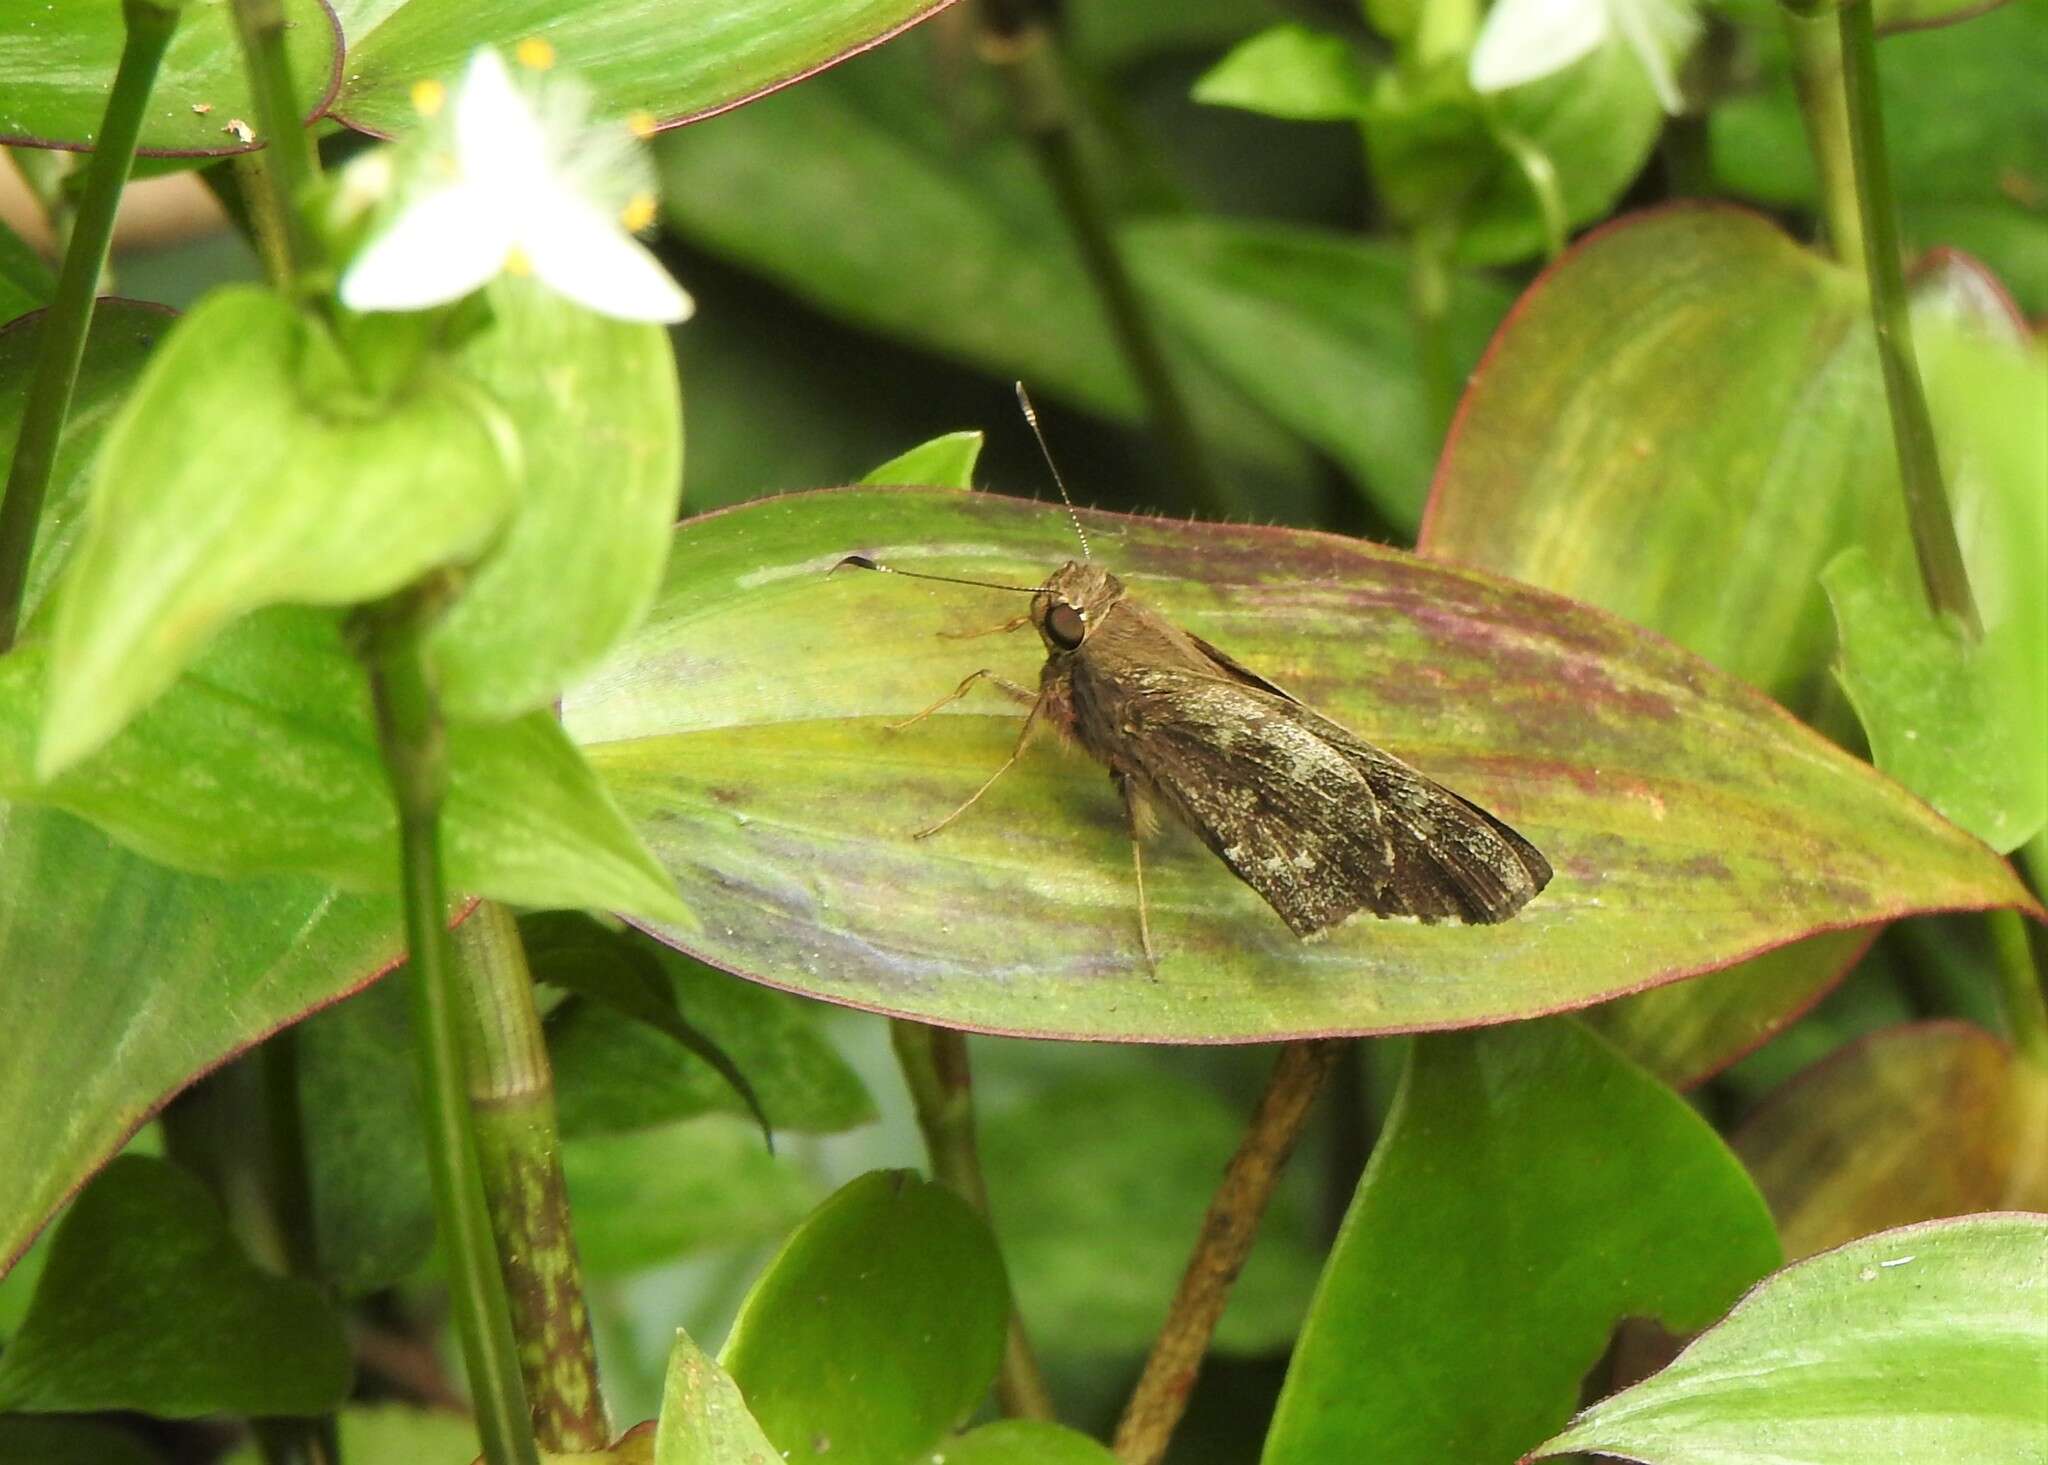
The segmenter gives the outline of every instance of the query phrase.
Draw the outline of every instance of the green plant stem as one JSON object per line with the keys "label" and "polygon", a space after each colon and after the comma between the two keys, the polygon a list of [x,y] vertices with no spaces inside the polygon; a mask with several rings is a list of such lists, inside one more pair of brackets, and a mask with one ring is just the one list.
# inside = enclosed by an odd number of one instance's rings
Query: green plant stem
{"label": "green plant stem", "polygon": [[2016,1054],[2040,1070],[2048,1071],[2048,999],[2044,999],[2042,976],[2031,950],[2026,918],[2010,909],[1990,912],[1988,916],[2004,1006]]}
{"label": "green plant stem", "polygon": [[1424,390],[1432,439],[1440,445],[1445,441],[1456,409],[1459,385],[1454,376],[1447,339],[1447,323],[1452,284],[1449,257],[1449,230],[1427,225],[1417,229],[1409,239],[1409,302],[1411,322],[1416,343],[1418,368]]}
{"label": "green plant stem", "polygon": [[1875,57],[1875,35],[1870,0],[1845,0],[1837,14],[1849,132],[1878,351],[1888,399],[1909,524],[1926,593],[1935,613],[1952,618],[1969,640],[1981,639],[1982,625],[1970,587],[1943,481],[1931,417],[1916,364],[1902,267],[1896,209],[1886,151]]}
{"label": "green plant stem", "polygon": [[1195,1248],[1162,1328],[1119,1423],[1112,1449],[1123,1465],[1154,1465],[1163,1458],[1185,1409],[1206,1350],[1286,1162],[1300,1136],[1322,1083],[1348,1039],[1319,1039],[1284,1045],[1240,1146],[1231,1159],[1201,1225]]}
{"label": "green plant stem", "polygon": [[367,663],[381,751],[397,804],[417,1062],[438,1223],[480,1437],[489,1465],[538,1465],[508,1303],[481,1183],[477,1141],[468,1100],[439,848],[440,816],[447,782],[445,733],[436,696],[427,678],[419,644],[429,609],[424,595],[409,592],[366,612],[361,652]]}
{"label": "green plant stem", "polygon": [[[963,1197],[985,1220],[990,1218],[990,1208],[975,1135],[971,1077],[965,1036],[960,1032],[896,1018],[891,1023],[891,1035],[936,1179]],[[997,1387],[998,1401],[1006,1416],[1051,1420],[1056,1416],[1053,1402],[1018,1312],[1013,1307]]]}
{"label": "green plant stem", "polygon": [[126,38],[62,264],[53,302],[42,321],[37,367],[27,393],[19,435],[0,507],[0,653],[15,641],[37,531],[92,318],[95,290],[106,260],[119,201],[129,175],[146,107],[160,63],[177,27],[180,12],[176,6],[124,0]]}
{"label": "green plant stem", "polygon": [[563,1453],[604,1450],[612,1436],[600,1387],[595,1347],[573,1235],[558,1134],[552,1076],[526,956],[514,919],[502,905],[486,901],[455,932],[457,991],[484,1191],[511,1306],[512,1323],[535,1436],[542,1450]]}
{"label": "green plant stem", "polygon": [[[234,0],[234,12],[243,50],[259,132],[265,144],[260,165],[238,173],[246,185],[255,176],[271,195],[252,206],[251,215],[259,222],[258,237],[280,236],[284,273],[275,275],[279,284],[290,284],[297,274],[319,263],[319,241],[305,219],[304,206],[310,182],[318,175],[319,163],[310,133],[300,122],[285,44],[287,22],[281,0]],[[270,248],[265,248],[266,263],[278,267]]]}
{"label": "green plant stem", "polygon": [[1780,10],[1792,56],[1794,80],[1803,124],[1816,170],[1826,235],[1836,259],[1853,268],[1861,267],[1866,253],[1850,140],[1849,122],[1843,88],[1842,52],[1837,27],[1827,15],[1803,16],[1788,7]]}
{"label": "green plant stem", "polygon": [[1134,283],[1099,190],[1087,175],[1077,142],[1050,29],[1037,15],[1029,0],[982,0],[979,52],[1005,81],[1016,126],[1030,148],[1072,232],[1120,350],[1145,399],[1151,429],[1193,501],[1212,514],[1239,508],[1210,466],[1154,322]]}

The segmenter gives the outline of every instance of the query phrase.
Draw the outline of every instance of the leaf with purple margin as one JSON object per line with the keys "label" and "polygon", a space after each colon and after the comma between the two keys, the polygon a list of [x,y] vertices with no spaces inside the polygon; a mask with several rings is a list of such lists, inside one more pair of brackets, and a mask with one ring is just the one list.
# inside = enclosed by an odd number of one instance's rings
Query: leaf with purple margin
{"label": "leaf with purple margin", "polygon": [[420,79],[453,75],[475,48],[540,38],[593,89],[603,116],[644,114],[663,127],[706,117],[791,83],[887,39],[949,4],[950,0],[698,0],[680,7],[663,0],[509,0],[484,7],[460,0],[340,0],[336,7],[349,42],[348,75],[333,110],[352,127],[388,135],[414,121],[409,88]]}
{"label": "leaf with purple margin", "polygon": [[[100,126],[125,35],[120,4],[52,4],[45,0],[0,0],[0,143],[89,150]],[[231,122],[256,119],[230,6],[219,3],[183,5],[180,23],[156,78],[142,130],[140,151],[143,155],[205,157],[252,151],[231,129]],[[317,116],[333,95],[341,74],[341,35],[332,10],[315,0],[281,0],[287,18],[286,51],[303,117]]]}
{"label": "leaf with purple margin", "polygon": [[929,842],[907,834],[952,807],[1000,764],[1017,734],[1018,711],[974,698],[901,733],[886,730],[982,665],[1028,681],[1042,656],[1020,638],[963,643],[937,634],[983,627],[1017,608],[991,592],[828,570],[850,551],[921,570],[1032,585],[1071,554],[1072,528],[1046,506],[958,491],[857,489],[793,495],[686,522],[651,620],[564,701],[565,725],[678,883],[702,931],[653,930],[715,965],[831,1001],[985,1031],[1157,1041],[1242,1041],[1467,1025],[1575,1007],[1712,968],[1813,933],[1930,909],[2031,904],[2006,864],[1734,678],[1606,614],[1512,583],[1355,541],[1299,531],[1085,515],[1096,551],[1144,600],[1389,750],[1497,812],[1545,849],[1558,873],[1548,891],[1512,921],[1485,928],[1362,920],[1305,944],[1188,836],[1156,842],[1146,869],[1159,971],[1140,952],[1122,815],[1099,767],[1046,746],[1032,752],[966,817]]}

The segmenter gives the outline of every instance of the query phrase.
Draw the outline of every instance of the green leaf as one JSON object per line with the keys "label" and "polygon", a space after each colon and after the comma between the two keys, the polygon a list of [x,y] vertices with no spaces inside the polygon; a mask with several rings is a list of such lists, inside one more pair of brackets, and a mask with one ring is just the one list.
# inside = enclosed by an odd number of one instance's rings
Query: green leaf
{"label": "green leaf", "polygon": [[1821,574],[1832,602],[1842,642],[1840,676],[1868,736],[1877,766],[1926,798],[1939,812],[2001,851],[2012,851],[2048,821],[2048,761],[2039,757],[2048,718],[2014,719],[2010,688],[2021,679],[2038,680],[2022,652],[2011,621],[1988,631],[1983,641],[1971,645],[1930,611],[1921,585],[1885,576],[1861,547],[1843,551]]}
{"label": "green leaf", "polygon": [[[397,881],[396,817],[377,750],[362,667],[346,650],[332,612],[278,607],[244,618],[221,634],[185,675],[100,752],[49,783],[37,782],[29,765],[48,648],[26,643],[0,661],[0,793],[76,812],[152,858],[214,874],[307,872],[352,889],[392,889]],[[456,723],[449,728],[450,787],[441,825],[450,889],[532,906],[584,906],[687,921],[672,887],[550,714],[537,713],[507,724]]]}
{"label": "green leaf", "polygon": [[38,769],[48,777],[98,749],[177,678],[222,627],[254,609],[285,602],[348,605],[392,593],[437,566],[474,560],[487,548],[517,501],[516,460],[504,420],[446,376],[422,375],[386,407],[355,415],[307,396],[309,363],[334,350],[320,328],[278,295],[252,286],[213,293],[174,327],[105,434],[84,530],[60,587]]}
{"label": "green leaf", "polygon": [[2014,350],[1981,334],[1952,330],[1922,333],[1931,407],[1940,412],[1942,457],[1968,573],[1986,628],[1981,642],[1967,642],[1930,612],[1918,571],[1896,545],[1888,567],[1862,545],[1841,552],[1822,572],[1841,641],[1838,674],[1866,732],[1876,764],[1927,799],[1944,815],[2003,852],[2016,849],[2048,823],[2048,760],[2037,755],[2048,742],[2048,507],[2040,488],[2048,479],[2048,357]]}
{"label": "green leaf", "polygon": [[56,811],[0,805],[0,972],[0,1025],[13,1049],[36,1060],[0,1064],[0,1218],[0,1269],[10,1264],[54,1211],[170,1094],[280,1026],[360,986],[395,961],[402,947],[395,901],[343,895],[311,880],[275,878],[226,882],[176,873],[125,852],[89,825]]}
{"label": "green leaf", "polygon": [[[2048,33],[2033,3],[2001,5],[1962,24],[1892,36],[1877,51],[1893,184],[1906,244],[1913,252],[1944,245],[1971,251],[2003,278],[2031,317],[2048,310],[2048,96],[2038,82],[2048,65]],[[1756,75],[1740,92],[1719,101],[1707,118],[1713,174],[1728,191],[1776,206],[1812,211],[1818,206],[1811,149],[1806,142],[1787,49],[1774,13],[1765,27],[1744,37]]]}
{"label": "green leaf", "polygon": [[[1440,446],[1417,353],[1408,252],[1397,246],[1302,227],[1203,218],[1149,222],[1126,231],[1138,275],[1161,312],[1249,397],[1342,464],[1393,528],[1413,534]],[[1450,370],[1463,380],[1510,302],[1506,292],[1474,276],[1458,276],[1442,325]]]}
{"label": "green leaf", "polygon": [[[811,1133],[835,1133],[873,1121],[877,1111],[859,1077],[817,1030],[810,1005],[707,967],[636,932],[611,933],[592,922],[581,922],[588,941],[576,947],[536,932],[536,922],[552,919],[528,917],[521,924],[537,979],[547,980],[562,961],[651,960],[667,986],[673,1006],[748,1078],[774,1128]],[[561,1130],[570,1137],[638,1129],[711,1112],[748,1113],[735,1088],[702,1058],[680,1048],[674,1039],[611,1007],[576,999],[550,1011],[545,1023]]]}
{"label": "green leaf", "polygon": [[[1178,1283],[1223,1165],[1244,1133],[1245,1110],[1197,1082],[1139,1058],[1124,1073],[1091,1064],[1088,1076],[1048,1085],[1013,1107],[984,1102],[980,1128],[993,1219],[1029,1334],[1047,1356],[1142,1355],[1157,1333],[1162,1309]],[[1222,1352],[1255,1353],[1285,1348],[1299,1329],[1323,1257],[1314,1180],[1305,1167],[1288,1172],[1261,1223],[1258,1242],[1232,1292],[1214,1338]]]}
{"label": "green leaf", "polygon": [[2026,1461],[2038,1459],[2048,1419],[2041,1342],[2048,1315],[2039,1281],[2048,1260],[2048,1216],[2010,1212],[1929,1223],[1880,1233],[1789,1267],[1761,1285],[1659,1374],[1597,1404],[1540,1449],[1543,1456],[1588,1449],[1654,1465],[1751,1465],[1794,1459],[1805,1465],[1864,1465],[1872,1459]]}
{"label": "green leaf", "polygon": [[614,320],[580,308],[530,280],[504,279],[489,290],[494,324],[466,342],[457,367],[491,393],[519,434],[525,486],[512,526],[426,643],[450,717],[500,719],[547,707],[565,685],[643,616],[658,583],[681,488],[682,424],[673,349],[660,326]]}
{"label": "green leaf", "polygon": [[973,472],[985,440],[985,433],[976,430],[949,433],[922,443],[873,469],[859,481],[864,484],[898,486],[934,486],[971,489]]}
{"label": "green leaf", "polygon": [[[151,303],[103,298],[96,302],[71,406],[65,422],[35,544],[22,609],[25,623],[42,601],[58,569],[69,557],[79,534],[89,491],[93,460],[110,417],[131,390],[146,358],[174,319],[170,311]],[[0,328],[0,461],[11,462],[18,437],[24,400],[39,357],[42,315],[39,311]]]}
{"label": "green leaf", "polygon": [[415,1072],[407,975],[401,973],[312,1016],[293,1030],[303,1139],[319,1273],[344,1296],[360,1296],[407,1279],[425,1263],[433,1245],[436,1225]]}
{"label": "green leaf", "polygon": [[1366,1458],[1390,1464],[1510,1460],[1571,1415],[1582,1379],[1604,1351],[1615,1323],[1630,1316],[1657,1316],[1678,1331],[1702,1327],[1779,1260],[1769,1214],[1736,1160],[1688,1106],[1572,1022],[1562,1020],[1417,1039],[1400,1095],[1340,1231],[1277,1405],[1262,1461],[1270,1465]]}
{"label": "green leaf", "polygon": [[[654,616],[565,706],[566,725],[664,861],[704,925],[696,936],[658,928],[705,961],[811,995],[976,1030],[1158,1041],[1249,1041],[1330,1032],[1383,1032],[1491,1021],[1575,1006],[1703,970],[1828,927],[1869,924],[1914,910],[2027,903],[2005,862],[1731,677],[1605,614],[1511,583],[1354,541],[1296,531],[1087,515],[1096,557],[1161,612],[1517,826],[1546,852],[1559,873],[1547,892],[1514,920],[1485,928],[1364,920],[1305,944],[1191,837],[1169,831],[1146,859],[1158,972],[1140,954],[1125,823],[1099,766],[1048,745],[1033,749],[968,815],[931,841],[908,836],[970,795],[1014,745],[1021,714],[996,698],[971,698],[907,730],[887,730],[981,666],[1030,682],[1043,656],[1020,636],[965,643],[937,634],[984,627],[1017,609],[1012,596],[829,569],[856,550],[907,567],[1029,585],[1072,555],[1072,528],[1049,507],[979,493],[865,489],[790,496],[685,523]],[[854,645],[826,628],[861,625]]]}
{"label": "green leaf", "polygon": [[941,1452],[947,1465],[1114,1465],[1116,1457],[1090,1437],[1055,1423],[1024,1419],[1010,1419],[990,1423],[944,1443]]}
{"label": "green leaf", "polygon": [[[89,148],[97,135],[126,33],[119,5],[49,3],[45,0],[0,0],[0,94],[8,100],[0,119],[0,143]],[[230,130],[230,121],[255,122],[256,117],[230,7],[219,4],[181,5],[181,22],[157,75],[141,135],[142,155],[201,158],[253,150]],[[286,20],[285,47],[303,118],[319,114],[332,96],[341,76],[340,32],[329,9],[317,0],[281,0]]]}
{"label": "green leaf", "polygon": [[586,1270],[593,1278],[630,1272],[713,1246],[764,1240],[785,1233],[815,1201],[819,1187],[802,1172],[765,1152],[757,1129],[724,1116],[708,1117],[628,1134],[578,1137],[563,1145],[563,1164],[574,1213],[577,1249]]}
{"label": "green leaf", "polygon": [[334,0],[349,43],[347,77],[332,110],[351,127],[388,135],[413,124],[410,85],[421,78],[451,76],[479,45],[511,46],[530,37],[544,37],[599,99],[603,115],[648,114],[664,125],[704,117],[803,78],[896,33],[941,8],[948,0],[802,0],[765,7],[754,0],[696,0],[684,10],[657,0],[603,0],[593,4],[563,0],[513,0],[481,8],[461,0]]}
{"label": "green leaf", "polygon": [[781,1458],[750,1412],[730,1376],[679,1328],[669,1357],[656,1442],[655,1465],[775,1465]]}
{"label": "green leaf", "polygon": [[0,1408],[40,1412],[134,1410],[174,1418],[221,1413],[267,1416],[317,1414],[337,1406],[349,1388],[350,1355],[340,1322],[315,1285],[263,1272],[239,1251],[214,1200],[196,1178],[165,1161],[130,1155],[116,1161],[82,1194],[60,1226],[28,1316],[0,1359]]}
{"label": "green leaf", "polygon": [[6,324],[0,329],[11,330],[22,316],[47,304],[55,290],[55,275],[43,256],[10,225],[0,221],[0,321]]}
{"label": "green leaf", "polygon": [[899,1465],[935,1445],[978,1404],[996,1375],[1010,1303],[1000,1260],[986,1224],[950,1190],[902,1171],[877,1171],[849,1183],[824,1203],[787,1242],[745,1299],[719,1358],[783,1460],[828,1460],[838,1465]]}
{"label": "green leaf", "polygon": [[[1007,379],[1023,379],[1042,401],[1057,397],[1128,424],[1145,420],[1144,398],[1107,323],[1067,222],[1028,147],[1009,128],[990,122],[965,145],[952,116],[993,117],[1004,104],[993,77],[969,72],[936,101],[933,79],[944,63],[910,38],[748,108],[741,115],[668,137],[659,147],[664,216],[677,232],[714,254],[736,261],[834,316]],[[1262,515],[1304,500],[1311,471],[1300,448],[1170,337],[1165,344],[1196,427],[1227,463],[1256,475]],[[1120,193],[1113,173],[1103,185]],[[863,227],[844,227],[855,213]]]}
{"label": "green leaf", "polygon": [[[1857,541],[1908,552],[1889,428],[1860,279],[1800,248],[1767,221],[1732,209],[1688,207],[1643,216],[1607,230],[1575,250],[1526,293],[1482,364],[1459,410],[1425,519],[1421,548],[1589,601],[1665,634],[1808,716],[1826,710],[1834,630],[1818,573],[1844,546]],[[1835,934],[1778,957],[1768,970],[1715,976],[1655,999],[1651,1024],[1685,1040],[1668,1061],[1643,1053],[1662,1073],[1695,1076],[1717,1068],[1802,1009],[1849,964],[1857,938]],[[1915,322],[1922,327],[1983,290],[1972,275],[1933,280]]]}
{"label": "green leaf", "polygon": [[715,1072],[760,1126],[767,1149],[774,1150],[771,1124],[749,1079],[718,1044],[683,1016],[673,988],[651,942],[612,940],[602,927],[577,913],[554,913],[530,919],[525,929],[532,977],[606,1006],[643,1027],[656,1031]]}
{"label": "green leaf", "polygon": [[1945,1021],[1889,1028],[1841,1049],[1786,1084],[1747,1119],[1733,1142],[1776,1214],[1788,1256],[1801,1258],[1884,1228],[1978,1211],[2021,1209],[2048,1211],[2048,1175],[2038,1163],[2048,1126],[2048,1074],[2015,1056],[2008,1045],[1969,1025]]}
{"label": "green leaf", "polygon": [[1362,56],[1346,38],[1292,23],[1272,27],[1238,44],[1196,82],[1192,94],[1197,102],[1234,107],[1281,118],[1309,121],[1357,121],[1371,109],[1372,95],[1371,75]]}
{"label": "green leaf", "polygon": [[90,1419],[49,1418],[32,1415],[0,1416],[0,1465],[162,1465],[162,1458],[132,1433],[107,1422]]}

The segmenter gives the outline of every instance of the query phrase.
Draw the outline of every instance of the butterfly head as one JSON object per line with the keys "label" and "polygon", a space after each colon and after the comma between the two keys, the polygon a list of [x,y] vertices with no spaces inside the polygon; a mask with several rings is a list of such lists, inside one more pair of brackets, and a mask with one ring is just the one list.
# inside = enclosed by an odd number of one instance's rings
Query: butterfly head
{"label": "butterfly head", "polygon": [[1032,604],[1032,620],[1051,655],[1075,652],[1124,592],[1121,582],[1101,566],[1085,561],[1070,561],[1046,580],[1036,593]]}

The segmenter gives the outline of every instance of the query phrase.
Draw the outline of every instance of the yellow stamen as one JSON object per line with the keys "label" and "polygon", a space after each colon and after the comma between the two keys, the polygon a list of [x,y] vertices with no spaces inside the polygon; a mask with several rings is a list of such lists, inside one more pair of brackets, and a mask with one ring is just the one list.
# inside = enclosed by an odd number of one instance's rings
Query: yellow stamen
{"label": "yellow stamen", "polygon": [[658,129],[658,119],[649,111],[642,109],[633,111],[626,119],[627,127],[635,138],[645,141],[653,137]]}
{"label": "yellow stamen", "polygon": [[556,50],[550,42],[540,37],[529,37],[519,42],[515,49],[516,60],[523,66],[536,71],[546,71],[554,65],[556,58]]}
{"label": "yellow stamen", "polygon": [[439,113],[446,101],[446,87],[440,80],[429,80],[416,81],[410,89],[410,101],[417,114],[424,118],[431,118]]}
{"label": "yellow stamen", "polygon": [[531,260],[522,248],[515,246],[508,253],[505,263],[505,272],[522,277],[531,276],[533,272]]}
{"label": "yellow stamen", "polygon": [[650,227],[657,217],[656,198],[651,192],[642,192],[633,196],[621,211],[620,219],[627,232],[637,234]]}

